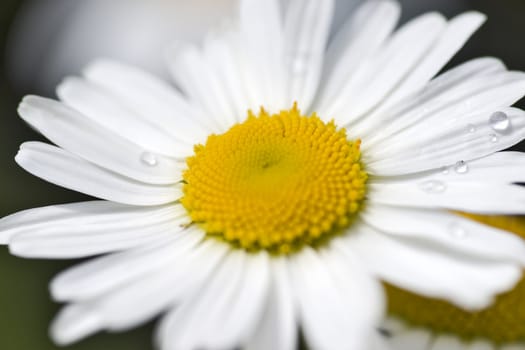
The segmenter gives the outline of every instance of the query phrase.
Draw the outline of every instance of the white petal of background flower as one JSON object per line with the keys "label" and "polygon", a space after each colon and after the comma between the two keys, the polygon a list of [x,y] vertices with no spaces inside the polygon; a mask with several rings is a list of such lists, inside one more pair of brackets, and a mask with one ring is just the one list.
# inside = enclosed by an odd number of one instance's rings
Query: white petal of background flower
{"label": "white petal of background flower", "polygon": [[431,339],[431,335],[427,332],[423,330],[416,330],[412,331],[407,331],[400,334],[392,339],[389,343],[393,350],[401,350],[412,349],[410,350],[423,349],[428,350],[430,343]]}
{"label": "white petal of background flower", "polygon": [[485,350],[521,350],[525,349],[525,344],[521,343],[494,343],[482,338],[464,339],[454,335],[439,332],[426,328],[414,327],[396,319],[388,318],[382,327],[387,333],[384,338],[389,345],[391,350]]}

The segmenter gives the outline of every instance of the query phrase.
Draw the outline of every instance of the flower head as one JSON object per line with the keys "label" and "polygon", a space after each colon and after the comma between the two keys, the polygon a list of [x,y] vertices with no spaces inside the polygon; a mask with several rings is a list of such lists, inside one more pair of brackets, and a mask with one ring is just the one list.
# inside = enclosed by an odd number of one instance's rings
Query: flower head
{"label": "flower head", "polygon": [[516,236],[457,215],[451,209],[474,213],[523,213],[524,190],[512,183],[524,180],[519,171],[525,162],[522,153],[498,152],[524,139],[525,112],[510,106],[525,94],[525,74],[508,71],[498,59],[475,59],[433,78],[485,19],[480,13],[466,13],[448,21],[436,12],[418,17],[394,32],[400,9],[395,1],[367,1],[333,40],[328,40],[334,1],[291,1],[284,10],[278,0],[242,0],[238,24],[209,35],[202,48],[180,45],[175,48],[169,65],[182,92],[137,69],[110,61],[99,61],[86,68],[83,78],[67,78],[58,88],[59,101],[30,96],[20,104],[20,116],[57,146],[36,142],[24,143],[15,160],[26,170],[50,182],[103,199],[96,201],[47,207],[15,214],[0,221],[0,242],[8,244],[12,253],[27,257],[66,258],[106,254],[64,272],[51,281],[51,293],[56,300],[68,303],[52,325],[52,336],[58,343],[69,343],[101,330],[125,330],[163,313],[156,339],[160,349],[189,349],[214,348],[294,349],[299,328],[312,349],[367,349],[376,345],[376,330],[385,311],[380,279],[420,295],[442,298],[468,310],[488,306],[495,295],[512,287],[519,279],[525,259],[525,243]]}

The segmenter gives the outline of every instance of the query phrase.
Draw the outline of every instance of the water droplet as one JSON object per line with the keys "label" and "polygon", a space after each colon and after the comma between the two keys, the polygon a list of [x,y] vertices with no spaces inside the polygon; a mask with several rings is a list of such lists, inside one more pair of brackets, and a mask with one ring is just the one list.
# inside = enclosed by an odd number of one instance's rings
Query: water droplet
{"label": "water droplet", "polygon": [[301,75],[306,74],[309,68],[309,64],[311,60],[311,55],[307,53],[297,53],[295,54],[290,56],[289,61],[290,71],[291,69],[292,74],[297,75]]}
{"label": "water droplet", "polygon": [[502,133],[508,131],[511,125],[510,119],[508,117],[506,113],[499,111],[497,111],[491,115],[489,119],[489,123],[492,129],[498,132]]}
{"label": "water droplet", "polygon": [[435,194],[442,193],[446,190],[446,186],[443,182],[435,180],[430,180],[424,182],[420,184],[420,188],[424,191],[431,194]]}
{"label": "water droplet", "polygon": [[141,156],[140,161],[144,164],[152,167],[157,165],[158,164],[158,160],[155,154],[154,154],[150,152],[144,152]]}
{"label": "water droplet", "polygon": [[490,134],[489,137],[489,139],[491,143],[495,143],[499,141],[499,139],[497,135],[495,134]]}
{"label": "water droplet", "polygon": [[307,64],[305,60],[301,58],[297,58],[293,60],[292,61],[291,66],[291,70],[293,74],[298,75],[304,74],[306,72],[307,68]]}
{"label": "water droplet", "polygon": [[443,166],[441,169],[442,174],[446,175],[449,174],[449,168],[447,166]]}
{"label": "water droplet", "polygon": [[468,172],[469,168],[467,163],[463,161],[459,161],[455,164],[454,168],[455,172],[459,174],[464,174]]}
{"label": "water droplet", "polygon": [[449,228],[451,236],[455,238],[462,239],[466,238],[468,235],[468,233],[466,229],[461,226],[457,223],[452,223]]}
{"label": "water droplet", "polygon": [[476,130],[476,126],[473,124],[469,124],[468,123],[467,128],[468,133],[472,133],[471,134],[475,132]]}

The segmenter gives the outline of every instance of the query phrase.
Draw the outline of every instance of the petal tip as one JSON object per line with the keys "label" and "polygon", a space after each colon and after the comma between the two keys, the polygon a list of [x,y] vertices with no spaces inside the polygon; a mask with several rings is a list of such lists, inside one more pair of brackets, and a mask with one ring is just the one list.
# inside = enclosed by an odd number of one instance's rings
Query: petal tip
{"label": "petal tip", "polygon": [[64,308],[53,322],[49,330],[50,336],[56,344],[63,346],[69,345],[98,331],[102,328],[101,321],[97,314],[96,314],[87,308],[79,305],[71,305]]}

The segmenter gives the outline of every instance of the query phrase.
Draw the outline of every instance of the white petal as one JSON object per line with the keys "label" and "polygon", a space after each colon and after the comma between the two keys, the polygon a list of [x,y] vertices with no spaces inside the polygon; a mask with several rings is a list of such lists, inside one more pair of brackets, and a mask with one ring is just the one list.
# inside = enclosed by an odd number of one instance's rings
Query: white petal
{"label": "white petal", "polygon": [[482,24],[486,20],[486,16],[477,12],[466,12],[450,20],[434,46],[427,52],[425,56],[409,74],[405,79],[381,104],[376,113],[384,111],[399,100],[421,89],[440,70],[465,43],[468,39]]}
{"label": "white petal", "polygon": [[15,159],[20,166],[30,173],[54,184],[99,198],[126,204],[139,205],[158,205],[173,202],[182,196],[180,185],[150,185],[133,180],[105,170],[57,147],[38,142],[25,142],[21,147]]}
{"label": "white petal", "polygon": [[[224,257],[229,247],[222,243],[205,241],[196,248],[177,255],[173,264],[168,264],[154,273],[135,280],[127,285],[96,300],[93,307],[104,316],[105,323],[104,328],[117,331],[129,329],[145,322],[172,305],[179,303],[198,294],[214,272],[217,266]],[[139,303],[140,307],[135,306]]]}
{"label": "white petal", "polygon": [[488,341],[482,340],[476,340],[466,346],[466,350],[496,350],[493,343]]}
{"label": "white petal", "polygon": [[54,100],[33,96],[25,97],[18,110],[23,119],[57,145],[87,160],[107,169],[139,181],[157,184],[164,184],[175,183],[181,180],[184,163],[157,154],[154,166],[146,164],[142,159],[146,153],[144,149],[95,123],[76,111]]}
{"label": "white petal", "polygon": [[[105,202],[58,206],[25,211],[5,218],[2,226],[7,227],[10,236],[9,247],[11,253],[18,256],[37,258],[76,258],[89,256],[128,249],[159,240],[167,236],[175,235],[184,229],[179,225],[189,222],[185,216],[181,217],[170,207],[150,209],[146,208],[134,209],[127,209],[115,204],[108,206]],[[33,213],[37,216],[36,220],[25,220],[29,215],[30,219]],[[100,210],[112,210],[105,213]]]}
{"label": "white petal", "polygon": [[79,319],[89,318],[98,320],[90,327],[83,328],[66,339],[67,343],[71,343],[103,329],[114,331],[126,330],[146,322],[167,308],[197,293],[201,288],[202,283],[207,280],[217,264],[223,257],[227,249],[226,245],[208,241],[202,244],[196,249],[177,256],[176,264],[169,264],[164,267],[132,281],[124,286],[93,300],[71,305],[59,314],[53,323],[51,330],[53,339],[58,340],[63,339],[68,333],[70,327],[76,327],[74,319],[69,322],[65,318],[69,309],[78,309]]}
{"label": "white petal", "polygon": [[359,70],[365,61],[377,51],[393,30],[398,20],[400,13],[400,5],[395,1],[384,0],[386,1],[367,1],[360,6],[331,43],[326,54],[326,60],[323,74],[325,78],[321,82],[318,101],[321,106],[320,110],[325,110],[331,105],[349,78]]}
{"label": "white petal", "polygon": [[[160,209],[156,208],[145,209],[138,207],[133,207],[105,201],[90,201],[61,205],[55,205],[21,211],[5,217],[0,220],[0,244],[7,244],[12,236],[21,233],[35,231],[45,227],[58,225],[71,226],[72,223],[79,224],[88,224],[93,222],[93,220],[103,222],[112,222],[125,220],[129,220],[130,214],[141,219]],[[173,216],[179,217],[178,213]]]}
{"label": "white petal", "polygon": [[271,112],[276,112],[284,108],[290,108],[285,103],[284,89],[285,83],[284,77],[283,46],[283,34],[280,0],[240,0],[240,24],[241,38],[247,61],[244,73],[246,74],[248,93],[253,96],[260,96],[258,102],[259,106],[263,106]]}
{"label": "white petal", "polygon": [[[219,266],[211,278],[192,299],[184,303],[177,309],[169,313],[163,320],[158,330],[157,341],[161,349],[184,349],[207,348],[211,347],[225,349],[234,348],[245,341],[260,315],[262,303],[266,294],[268,271],[264,271],[263,265],[267,265],[267,260],[260,255],[257,257],[248,255],[244,252],[236,250],[230,252],[223,264]],[[244,297],[249,290],[254,293],[254,305],[246,305]],[[229,310],[235,310],[234,313],[242,312],[244,317],[240,319],[229,318]],[[255,287],[261,287],[261,292],[250,289]],[[261,274],[259,277],[256,271],[262,268]],[[222,335],[223,325],[225,333]]]}
{"label": "white petal", "polygon": [[[343,345],[349,349],[361,349],[366,347],[375,328],[379,323],[379,319],[374,320],[377,316],[377,307],[381,308],[382,300],[370,281],[364,285],[353,283],[354,278],[358,281],[366,280],[366,270],[362,269],[360,265],[354,266],[347,260],[348,265],[339,267],[339,271],[335,270],[333,264],[325,262],[325,257],[320,257],[312,249],[304,248],[301,252],[290,258],[290,274],[293,284],[295,297],[298,301],[300,319],[304,335],[310,348],[317,349],[338,349]],[[346,275],[344,280],[340,273],[346,267],[357,273]],[[348,297],[346,293],[351,292],[352,297]],[[352,257],[349,253],[348,258]]]}
{"label": "white petal", "polygon": [[525,344],[520,343],[518,344],[504,345],[500,347],[500,350],[525,350]]}
{"label": "white petal", "polygon": [[154,124],[132,109],[132,106],[125,105],[103,88],[91,82],[78,78],[71,77],[64,80],[57,88],[57,94],[64,103],[82,113],[85,117],[118,134],[148,151],[174,157],[185,158],[193,153],[193,144],[179,140],[159,125]]}
{"label": "white petal", "polygon": [[[498,152],[476,160],[468,161],[460,161],[450,166],[416,175],[409,178],[414,178],[418,177],[419,179],[452,182],[475,183],[473,182],[489,183],[506,184],[524,182],[525,178],[524,169],[525,171],[525,154],[521,152],[515,152],[507,151],[505,152]],[[403,182],[408,181],[408,177],[391,177],[392,181],[399,181]]]}
{"label": "white petal", "polygon": [[445,178],[437,178],[423,175],[415,177],[397,180],[387,179],[379,181],[373,180],[368,183],[368,195],[371,202],[390,205],[426,208],[439,208],[450,209],[474,213],[489,214],[521,214],[525,212],[525,190],[522,186],[502,184],[496,182],[482,181],[469,182],[467,175],[463,181],[449,181]]}
{"label": "white petal", "polygon": [[[385,298],[381,284],[373,278],[370,272],[356,254],[347,250],[337,251],[332,247],[328,247],[319,251],[319,256],[332,277],[337,289],[341,291],[345,297],[352,300],[348,302],[352,307],[353,312],[363,315],[360,321],[369,324],[373,324],[375,329],[379,325],[378,320],[382,320],[385,312]],[[371,301],[367,303],[363,302],[364,296]],[[355,287],[360,285],[360,289]]]}
{"label": "white petal", "polygon": [[99,331],[101,321],[98,315],[93,312],[89,306],[81,305],[72,305],[64,308],[54,322],[51,327],[50,331],[53,341],[59,345],[63,346],[71,344],[84,337]]}
{"label": "white petal", "polygon": [[366,66],[359,69],[347,82],[331,105],[325,110],[321,110],[320,114],[335,118],[338,125],[347,125],[360,117],[374,107],[399,84],[402,80],[413,68],[437,38],[446,25],[446,21],[440,14],[430,13],[421,16],[411,21],[398,30],[374,58],[368,62]]}
{"label": "white petal", "polygon": [[170,69],[174,78],[191,100],[197,105],[201,106],[205,110],[207,123],[212,124],[215,132],[220,133],[227,131],[233,125],[234,111],[222,86],[218,74],[206,60],[203,54],[197,47],[188,44],[184,46],[180,45],[172,50],[170,62]]}
{"label": "white petal", "polygon": [[99,232],[93,234],[90,232],[78,232],[80,235],[70,236],[61,232],[63,235],[55,234],[46,234],[45,236],[33,235],[18,235],[12,238],[9,247],[10,253],[17,256],[27,258],[64,259],[80,258],[90,256],[128,249],[159,240],[170,234],[168,224],[161,227],[138,227],[139,232],[117,231],[106,234]]}
{"label": "white petal", "polygon": [[[384,144],[389,150],[378,155],[378,152],[374,153],[375,160],[367,163],[371,173],[385,175],[402,175],[441,167],[454,164],[462,159],[466,161],[483,157],[512,146],[516,144],[525,138],[525,112],[516,108],[507,107],[486,111],[468,116],[464,116],[459,120],[453,120],[447,125],[443,122],[440,128],[429,125],[423,129],[423,122],[409,130],[390,140],[394,144],[391,148],[398,152],[394,156],[388,144]],[[505,113],[510,124],[506,131],[496,131],[489,122],[491,115],[497,110]],[[401,142],[406,144],[401,146]]]}
{"label": "white petal", "polygon": [[431,335],[429,331],[423,330],[414,329],[396,334],[391,337],[388,341],[389,345],[391,346],[392,350],[429,350],[430,343],[431,339]]}
{"label": "white petal", "polygon": [[399,237],[409,237],[422,240],[434,245],[440,245],[451,251],[487,259],[515,262],[525,265],[525,242],[514,234],[485,225],[481,224],[446,211],[409,208],[404,208],[385,206],[369,203],[362,214],[363,220],[376,229]]}
{"label": "white petal", "polygon": [[163,267],[177,259],[181,255],[194,247],[202,238],[204,234],[199,230],[189,229],[184,232],[175,232],[165,239],[140,246],[126,251],[97,258],[75,266],[59,274],[51,281],[50,288],[51,294],[56,301],[82,301],[91,299],[118,287],[133,279],[139,279],[147,274]]}
{"label": "white petal", "polygon": [[380,328],[381,329],[385,330],[387,333],[392,334],[397,334],[409,329],[409,328],[406,323],[399,319],[391,316],[388,316],[386,320],[384,320]]}
{"label": "white petal", "polygon": [[229,103],[233,106],[231,115],[224,116],[231,125],[242,121],[246,118],[248,110],[252,107],[260,107],[258,104],[252,105],[246,93],[243,81],[243,75],[240,68],[238,48],[236,46],[235,38],[237,33],[233,33],[230,31],[222,33],[222,36],[208,36],[205,41],[203,50],[207,61],[218,76],[218,80],[221,85],[221,90],[227,95]]}
{"label": "white petal", "polygon": [[[499,59],[484,57],[468,61],[440,75],[427,84],[423,90],[402,100],[387,111],[378,113],[372,112],[366,119],[366,128],[363,124],[363,135],[367,135],[363,148],[365,151],[374,147],[375,153],[384,150],[383,140],[389,140],[392,136],[423,119],[428,124],[428,115],[438,112],[452,103],[464,102],[470,94],[476,93],[480,85],[487,86],[491,84],[494,76],[504,76],[508,75],[505,67]],[[461,90],[465,98],[457,100],[458,94]],[[435,120],[443,124],[444,119]],[[446,117],[445,121],[453,119]]]}
{"label": "white petal", "polygon": [[449,336],[439,336],[434,342],[430,348],[430,350],[464,350],[465,346],[457,337]]}
{"label": "white petal", "polygon": [[271,277],[272,281],[269,289],[264,312],[259,324],[256,328],[255,333],[249,340],[244,348],[248,350],[296,350],[298,328],[295,319],[295,303],[292,296],[289,279],[290,278],[287,273],[286,264],[283,259],[272,259],[271,264]]}
{"label": "white petal", "polygon": [[521,269],[513,264],[472,259],[421,243],[407,239],[396,239],[389,237],[363,225],[359,225],[343,240],[333,240],[342,249],[355,251],[366,263],[368,267],[382,279],[392,284],[421,295],[437,298],[443,298],[461,307],[468,309],[477,309],[485,307],[490,304],[495,294],[508,290],[515,285],[521,276]]}
{"label": "white petal", "polygon": [[172,220],[178,219],[187,214],[181,205],[174,205],[155,207],[138,207],[120,204],[107,201],[88,201],[75,203],[59,205],[53,205],[44,207],[25,210],[5,217],[0,220],[0,229],[3,239],[1,244],[5,244],[9,242],[9,238],[17,234],[30,233],[47,228],[57,228],[61,226],[84,225],[122,223],[123,221],[133,225],[139,222],[149,222],[151,223],[160,222],[167,219]]}
{"label": "white petal", "polygon": [[192,144],[204,142],[210,131],[204,123],[199,124],[199,111],[189,104],[187,100],[170,85],[154,76],[135,67],[111,60],[97,60],[84,70],[84,76],[90,81],[106,89],[124,105],[133,110],[146,120],[161,128],[175,138]]}
{"label": "white petal", "polygon": [[232,298],[220,313],[210,314],[206,322],[201,322],[202,329],[206,335],[203,345],[204,348],[210,348],[214,347],[226,349],[232,349],[240,344],[245,342],[255,329],[257,323],[264,311],[264,302],[267,296],[269,279],[270,275],[268,254],[264,253],[259,253],[256,255],[249,255],[245,265],[245,271],[240,285]]}
{"label": "white petal", "polygon": [[369,350],[392,350],[391,347],[383,336],[378,332],[375,332],[371,334],[369,344],[367,348]]}
{"label": "white petal", "polygon": [[320,1],[316,0],[291,0],[286,15],[284,26],[285,48],[285,59],[288,66],[289,81],[287,102],[291,107],[294,102],[298,103],[299,108],[305,111],[309,109],[316,92],[322,72],[324,54],[329,36],[334,8],[334,0],[328,0]]}

